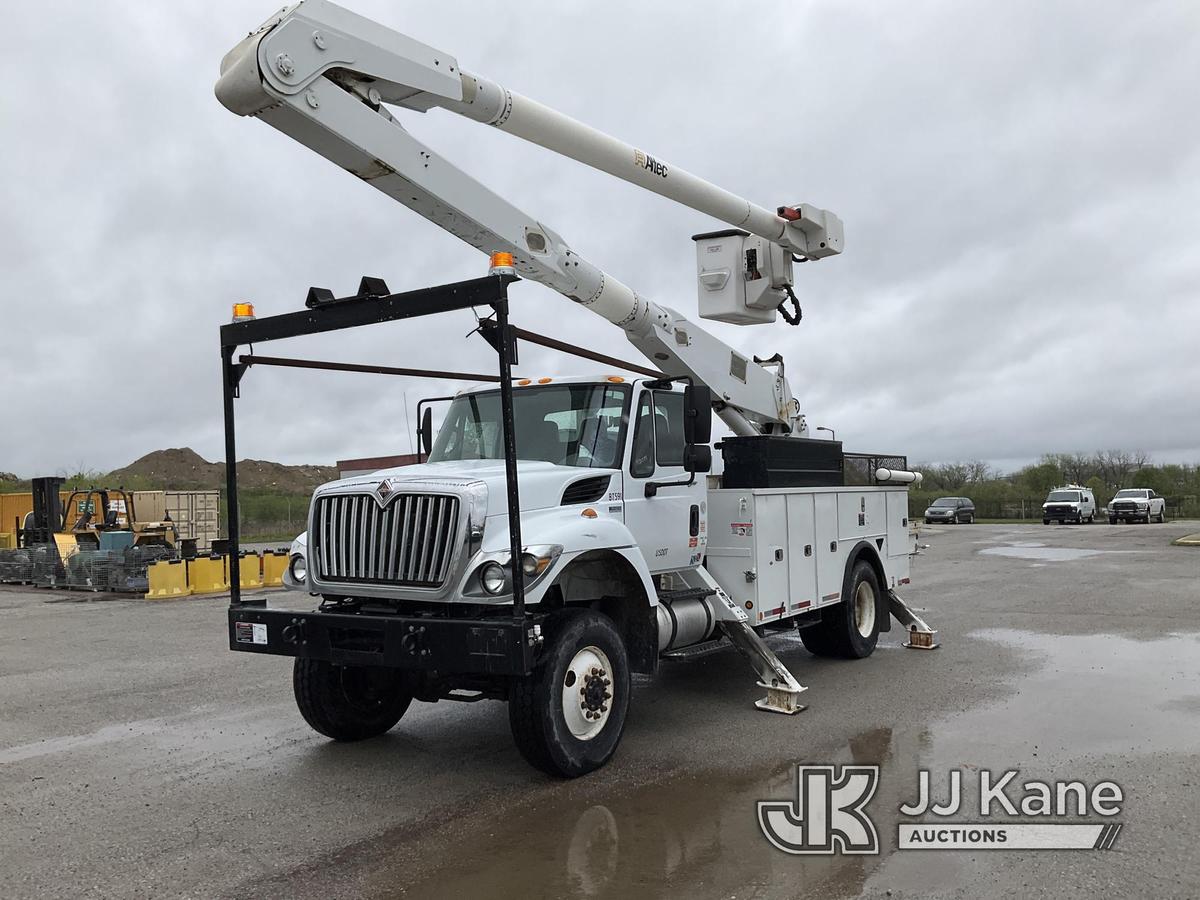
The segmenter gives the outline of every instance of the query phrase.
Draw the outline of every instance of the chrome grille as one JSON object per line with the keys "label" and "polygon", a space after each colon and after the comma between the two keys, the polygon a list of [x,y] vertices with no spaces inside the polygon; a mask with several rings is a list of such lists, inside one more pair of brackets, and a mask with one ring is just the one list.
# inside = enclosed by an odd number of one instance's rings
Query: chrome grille
{"label": "chrome grille", "polygon": [[432,494],[395,494],[381,507],[373,494],[344,494],[317,497],[310,536],[313,546],[312,555],[322,581],[386,584],[422,587],[439,587],[445,583],[456,544],[459,504],[458,497]]}

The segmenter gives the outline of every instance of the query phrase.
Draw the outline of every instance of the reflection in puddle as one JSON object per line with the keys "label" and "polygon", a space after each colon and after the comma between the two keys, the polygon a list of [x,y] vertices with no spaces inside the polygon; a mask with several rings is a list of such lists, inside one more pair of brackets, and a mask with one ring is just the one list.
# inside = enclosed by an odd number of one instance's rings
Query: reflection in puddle
{"label": "reflection in puddle", "polygon": [[[463,829],[463,820],[407,840],[405,834],[385,835],[369,850],[362,892],[374,897],[470,898],[484,896],[532,898],[589,898],[793,896],[800,891],[826,897],[854,897],[885,856],[793,857],[771,848],[757,826],[757,801],[795,796],[795,760],[776,763],[769,772],[733,773],[714,771],[676,773],[657,783],[596,791],[584,780],[563,785],[548,797],[499,815],[492,813]],[[861,733],[821,763],[881,765],[881,785],[872,804],[880,809],[876,819],[886,852],[891,853],[897,808],[913,785],[912,762],[922,756],[926,734],[909,728],[900,737],[887,727]],[[388,859],[402,845],[406,860],[425,859],[452,846],[451,856],[415,878],[410,862]]]}
{"label": "reflection in puddle", "polygon": [[[918,768],[928,768],[941,786],[949,768],[1043,770],[1072,777],[1089,778],[1089,763],[1106,754],[1191,753],[1200,748],[1200,635],[1173,635],[1146,642],[1108,635],[1068,636],[999,630],[974,633],[971,637],[1028,651],[1034,668],[1013,677],[1005,699],[960,713],[896,728],[878,727],[856,734],[838,752],[807,760],[798,742],[794,758],[781,757],[766,771],[734,773],[719,768],[671,774],[654,783],[598,786],[586,779],[534,789],[529,799],[503,810],[485,807],[415,832],[411,826],[378,836],[354,856],[308,872],[305,886],[317,896],[338,893],[318,882],[353,873],[362,893],[375,897],[641,898],[646,897],[846,897],[888,891],[923,893],[933,884],[945,888],[990,878],[989,866],[1002,864],[1005,854],[895,853],[898,806],[914,799]],[[882,842],[880,856],[792,857],[771,847],[757,827],[756,802],[793,796],[795,763],[872,764],[881,766],[879,789],[869,808]]]}

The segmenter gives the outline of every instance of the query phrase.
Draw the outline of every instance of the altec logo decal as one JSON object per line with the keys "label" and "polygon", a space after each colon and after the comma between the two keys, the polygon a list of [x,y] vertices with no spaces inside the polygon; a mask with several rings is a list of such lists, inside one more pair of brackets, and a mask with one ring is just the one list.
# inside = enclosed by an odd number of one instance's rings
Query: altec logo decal
{"label": "altec logo decal", "polygon": [[668,168],[665,163],[659,161],[640,150],[634,150],[634,159],[635,165],[648,171],[665,179],[669,173]]}
{"label": "altec logo decal", "polygon": [[[1018,770],[1010,770],[995,776],[987,770],[979,771],[978,816],[1000,815],[1018,818],[1018,822],[944,821],[963,810],[962,772],[949,772],[947,801],[933,804],[928,770],[919,772],[917,801],[899,805],[899,815],[924,818],[915,822],[901,821],[897,827],[897,849],[999,849],[1022,850],[1076,849],[1111,849],[1123,826],[1116,822],[1079,822],[1079,817],[1119,815],[1124,797],[1120,786],[1108,780],[1090,787],[1079,781],[1027,781],[1020,785],[1020,794],[1013,793]],[[866,810],[879,784],[879,766],[796,766],[796,797],[785,801],[761,801],[757,804],[759,825],[767,839],[777,848],[791,854],[879,854],[878,831]]]}

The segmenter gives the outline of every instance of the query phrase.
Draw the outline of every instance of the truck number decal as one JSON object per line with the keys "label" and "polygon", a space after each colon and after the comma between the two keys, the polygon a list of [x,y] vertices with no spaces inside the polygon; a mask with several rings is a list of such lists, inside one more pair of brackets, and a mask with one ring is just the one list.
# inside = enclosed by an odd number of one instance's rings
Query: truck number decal
{"label": "truck number decal", "polygon": [[615,492],[610,492],[608,495],[608,502],[621,501],[623,500],[623,496],[622,492],[619,491]]}
{"label": "truck number decal", "polygon": [[655,550],[655,557],[664,557],[668,555],[668,548],[661,548]]}

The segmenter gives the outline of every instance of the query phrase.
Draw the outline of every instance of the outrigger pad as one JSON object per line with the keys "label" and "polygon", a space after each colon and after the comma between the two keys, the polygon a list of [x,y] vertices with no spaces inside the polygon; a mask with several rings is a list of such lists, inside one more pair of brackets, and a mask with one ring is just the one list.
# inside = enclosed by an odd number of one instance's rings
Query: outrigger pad
{"label": "outrigger pad", "polygon": [[763,710],[789,715],[795,714],[806,709],[808,707],[798,702],[800,695],[804,688],[798,690],[782,685],[770,685],[760,681],[757,685],[767,690],[767,696],[755,703],[756,707]]}
{"label": "outrigger pad", "polygon": [[922,631],[914,624],[909,631],[909,641],[902,646],[912,649],[923,649],[930,650],[935,649],[941,645],[935,639],[937,632],[933,630],[926,631]]}
{"label": "outrigger pad", "polygon": [[936,648],[940,645],[935,639],[937,632],[929,627],[894,591],[888,591],[890,613],[908,630],[909,640],[903,646],[907,648],[931,650]]}

